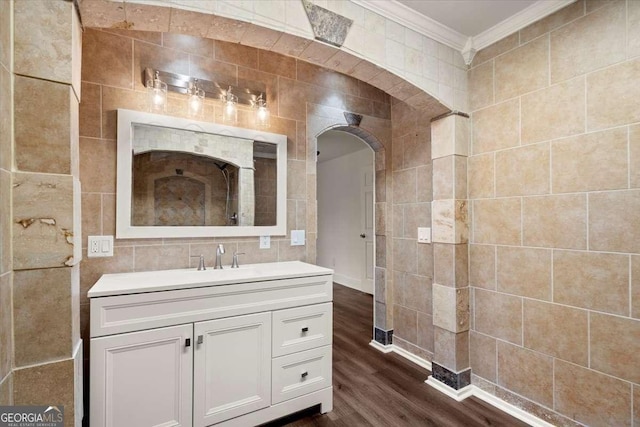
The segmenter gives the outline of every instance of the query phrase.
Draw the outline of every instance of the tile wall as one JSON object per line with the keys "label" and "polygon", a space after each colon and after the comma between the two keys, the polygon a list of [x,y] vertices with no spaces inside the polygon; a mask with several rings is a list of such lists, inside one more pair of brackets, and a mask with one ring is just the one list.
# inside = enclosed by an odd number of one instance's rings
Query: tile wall
{"label": "tile wall", "polygon": [[620,0],[607,1],[581,0],[477,53],[469,73],[472,140],[468,162],[468,195],[471,203],[470,278],[472,301],[471,364],[475,383],[502,398],[557,424],[617,425],[621,426],[640,425],[640,164],[640,2]]}

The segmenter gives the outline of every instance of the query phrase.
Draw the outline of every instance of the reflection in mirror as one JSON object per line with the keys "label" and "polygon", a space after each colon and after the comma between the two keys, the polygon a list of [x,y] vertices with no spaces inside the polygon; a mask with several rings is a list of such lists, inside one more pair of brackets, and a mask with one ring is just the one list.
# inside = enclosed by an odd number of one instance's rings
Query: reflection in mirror
{"label": "reflection in mirror", "polygon": [[120,110],[118,144],[118,209],[117,237],[181,237],[216,235],[220,236],[278,234],[284,231],[286,175],[286,136],[277,135],[218,125],[124,110]]}

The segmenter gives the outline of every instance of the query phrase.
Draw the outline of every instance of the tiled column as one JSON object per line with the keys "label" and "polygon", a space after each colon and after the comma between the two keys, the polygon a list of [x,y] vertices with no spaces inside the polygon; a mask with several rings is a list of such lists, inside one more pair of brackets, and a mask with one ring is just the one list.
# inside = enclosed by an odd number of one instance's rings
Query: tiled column
{"label": "tiled column", "polygon": [[14,371],[13,376],[13,401],[15,405],[64,405],[65,426],[80,425],[82,417],[82,348],[79,333],[79,265],[81,254],[79,160],[78,155],[78,107],[80,96],[81,26],[73,2],[60,0],[33,0],[14,2],[13,24],[14,91],[12,196],[13,300]]}
{"label": "tiled column", "polygon": [[433,302],[434,354],[432,366],[432,375],[427,382],[437,386],[443,383],[456,390],[462,389],[470,384],[469,345],[469,298],[468,275],[468,251],[467,176],[466,170],[469,141],[469,119],[459,114],[453,113],[432,122],[433,199],[432,206],[432,233],[434,264]]}

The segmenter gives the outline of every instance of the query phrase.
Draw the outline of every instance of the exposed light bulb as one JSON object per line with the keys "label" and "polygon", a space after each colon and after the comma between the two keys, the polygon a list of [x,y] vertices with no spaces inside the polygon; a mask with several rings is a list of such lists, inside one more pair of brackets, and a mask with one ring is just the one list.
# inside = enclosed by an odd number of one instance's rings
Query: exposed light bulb
{"label": "exposed light bulb", "polygon": [[236,95],[232,93],[232,89],[230,86],[226,93],[222,95],[222,100],[224,104],[223,111],[223,122],[228,123],[235,124],[237,121],[237,109],[236,107],[238,99]]}
{"label": "exposed light bulb", "polygon": [[159,75],[159,71],[156,70],[153,79],[147,81],[148,102],[150,110],[153,112],[159,112],[161,113],[165,111],[167,98],[167,84],[161,81]]}
{"label": "exposed light bulb", "polygon": [[270,115],[265,99],[263,98],[263,94],[260,94],[254,104],[256,126],[261,127],[269,127],[270,123],[269,119]]}
{"label": "exposed light bulb", "polygon": [[188,107],[189,115],[196,117],[198,117],[202,115],[204,109],[203,107],[205,94],[204,90],[200,89],[199,86],[198,79],[194,79],[194,83],[190,83],[189,87],[187,91],[188,95]]}

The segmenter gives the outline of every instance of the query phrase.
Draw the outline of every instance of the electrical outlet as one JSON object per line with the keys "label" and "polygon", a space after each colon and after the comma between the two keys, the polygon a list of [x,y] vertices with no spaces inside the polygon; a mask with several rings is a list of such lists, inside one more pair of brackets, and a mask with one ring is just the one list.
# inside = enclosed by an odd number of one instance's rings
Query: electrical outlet
{"label": "electrical outlet", "polygon": [[113,257],[113,236],[88,236],[88,244],[87,257],[91,258],[94,257]]}
{"label": "electrical outlet", "polygon": [[269,249],[270,247],[270,236],[266,235],[268,236],[260,236],[260,249]]}
{"label": "electrical outlet", "polygon": [[418,243],[431,243],[431,228],[427,227],[418,227]]}

